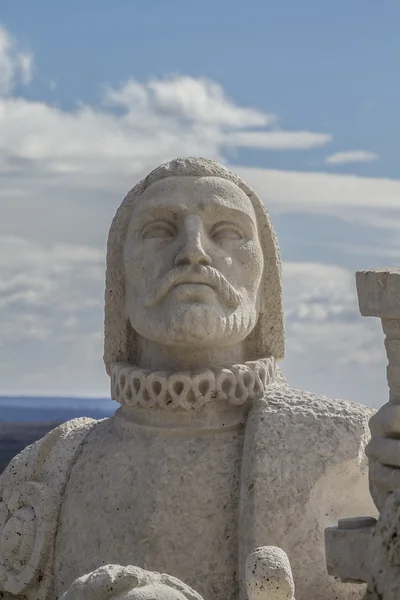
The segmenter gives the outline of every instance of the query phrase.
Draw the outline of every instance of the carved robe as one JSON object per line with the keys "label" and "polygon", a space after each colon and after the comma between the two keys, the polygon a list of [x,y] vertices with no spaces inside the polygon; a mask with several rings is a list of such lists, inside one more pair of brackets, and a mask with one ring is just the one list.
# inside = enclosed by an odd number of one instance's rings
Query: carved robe
{"label": "carved robe", "polygon": [[136,565],[144,569],[163,572],[179,578],[207,599],[229,600],[244,596],[244,564],[247,554],[260,545],[278,545],[288,554],[293,572],[297,600],[357,599],[362,597],[365,587],[338,582],[326,574],[323,541],[325,527],[336,524],[339,517],[376,513],[369,495],[364,449],[368,436],[367,424],[372,412],[366,407],[299,391],[280,385],[270,385],[263,400],[254,403],[250,411],[243,406],[218,408],[213,412],[190,414],[177,423],[175,413],[153,408],[143,412],[118,410],[115,417],[99,421],[77,419],[61,426],[24,451],[12,461],[0,479],[0,589],[7,598],[27,598],[31,600],[57,600],[76,578],[105,564]]}

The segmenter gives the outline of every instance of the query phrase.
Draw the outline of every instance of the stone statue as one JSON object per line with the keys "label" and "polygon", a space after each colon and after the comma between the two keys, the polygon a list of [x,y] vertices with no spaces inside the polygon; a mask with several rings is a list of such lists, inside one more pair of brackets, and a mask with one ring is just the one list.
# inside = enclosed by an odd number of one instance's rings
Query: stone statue
{"label": "stone statue", "polygon": [[[105,305],[105,365],[111,380],[111,395],[120,406],[113,418],[97,421],[79,418],[62,425],[15,457],[0,479],[0,589],[6,599],[56,600],[69,591],[74,581],[106,565],[131,565],[179,578],[209,600],[256,597],[246,577],[246,558],[259,546],[278,546],[290,559],[297,600],[356,599],[362,597],[362,586],[347,585],[328,576],[325,569],[324,529],[342,517],[375,512],[369,493],[364,448],[368,441],[367,424],[373,411],[365,407],[290,388],[275,363],[285,355],[279,249],[268,213],[255,192],[240,178],[214,161],[190,158],[178,159],[157,168],[127,194],[112,223],[108,239]],[[289,575],[283,589],[292,590]]]}

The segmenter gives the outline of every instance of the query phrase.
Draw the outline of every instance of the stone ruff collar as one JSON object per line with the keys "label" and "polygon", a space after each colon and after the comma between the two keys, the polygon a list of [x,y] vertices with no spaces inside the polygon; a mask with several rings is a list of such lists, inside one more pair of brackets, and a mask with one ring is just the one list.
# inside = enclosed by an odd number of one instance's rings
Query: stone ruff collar
{"label": "stone ruff collar", "polygon": [[208,369],[195,373],[180,371],[176,372],[160,371],[154,372],[124,363],[114,363],[111,367],[111,398],[124,406],[142,408],[159,408],[170,411],[181,409],[185,411],[198,410],[210,403],[226,404],[232,406],[242,406],[248,401],[252,401],[262,397],[267,386],[276,382],[277,376],[277,369],[275,365],[275,359],[273,357],[231,366],[228,368]]}

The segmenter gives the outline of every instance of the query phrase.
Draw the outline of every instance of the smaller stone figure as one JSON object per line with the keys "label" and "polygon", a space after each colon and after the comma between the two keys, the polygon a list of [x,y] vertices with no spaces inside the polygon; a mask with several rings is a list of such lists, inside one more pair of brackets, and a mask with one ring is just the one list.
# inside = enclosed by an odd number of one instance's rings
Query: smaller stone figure
{"label": "smaller stone figure", "polygon": [[67,592],[63,594],[60,600],[204,600],[199,594],[178,579],[169,575],[144,570],[135,566],[105,565],[75,580]]}
{"label": "smaller stone figure", "polygon": [[292,573],[288,557],[282,549],[272,546],[264,546],[256,549],[248,555],[246,562],[246,583],[248,600],[294,600],[294,585]]}

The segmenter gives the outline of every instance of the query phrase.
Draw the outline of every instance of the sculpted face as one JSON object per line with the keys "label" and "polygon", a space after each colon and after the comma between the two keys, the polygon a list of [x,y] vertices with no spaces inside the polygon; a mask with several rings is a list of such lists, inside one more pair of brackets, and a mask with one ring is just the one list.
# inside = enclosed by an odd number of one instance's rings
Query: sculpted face
{"label": "sculpted face", "polygon": [[206,347],[226,347],[243,341],[255,326],[258,316],[258,294],[264,266],[263,254],[259,240],[255,213],[251,202],[244,192],[230,181],[216,177],[181,177],[163,179],[150,185],[136,203],[132,213],[124,248],[124,258],[126,297],[126,312],[132,326],[144,339],[161,344]]}

